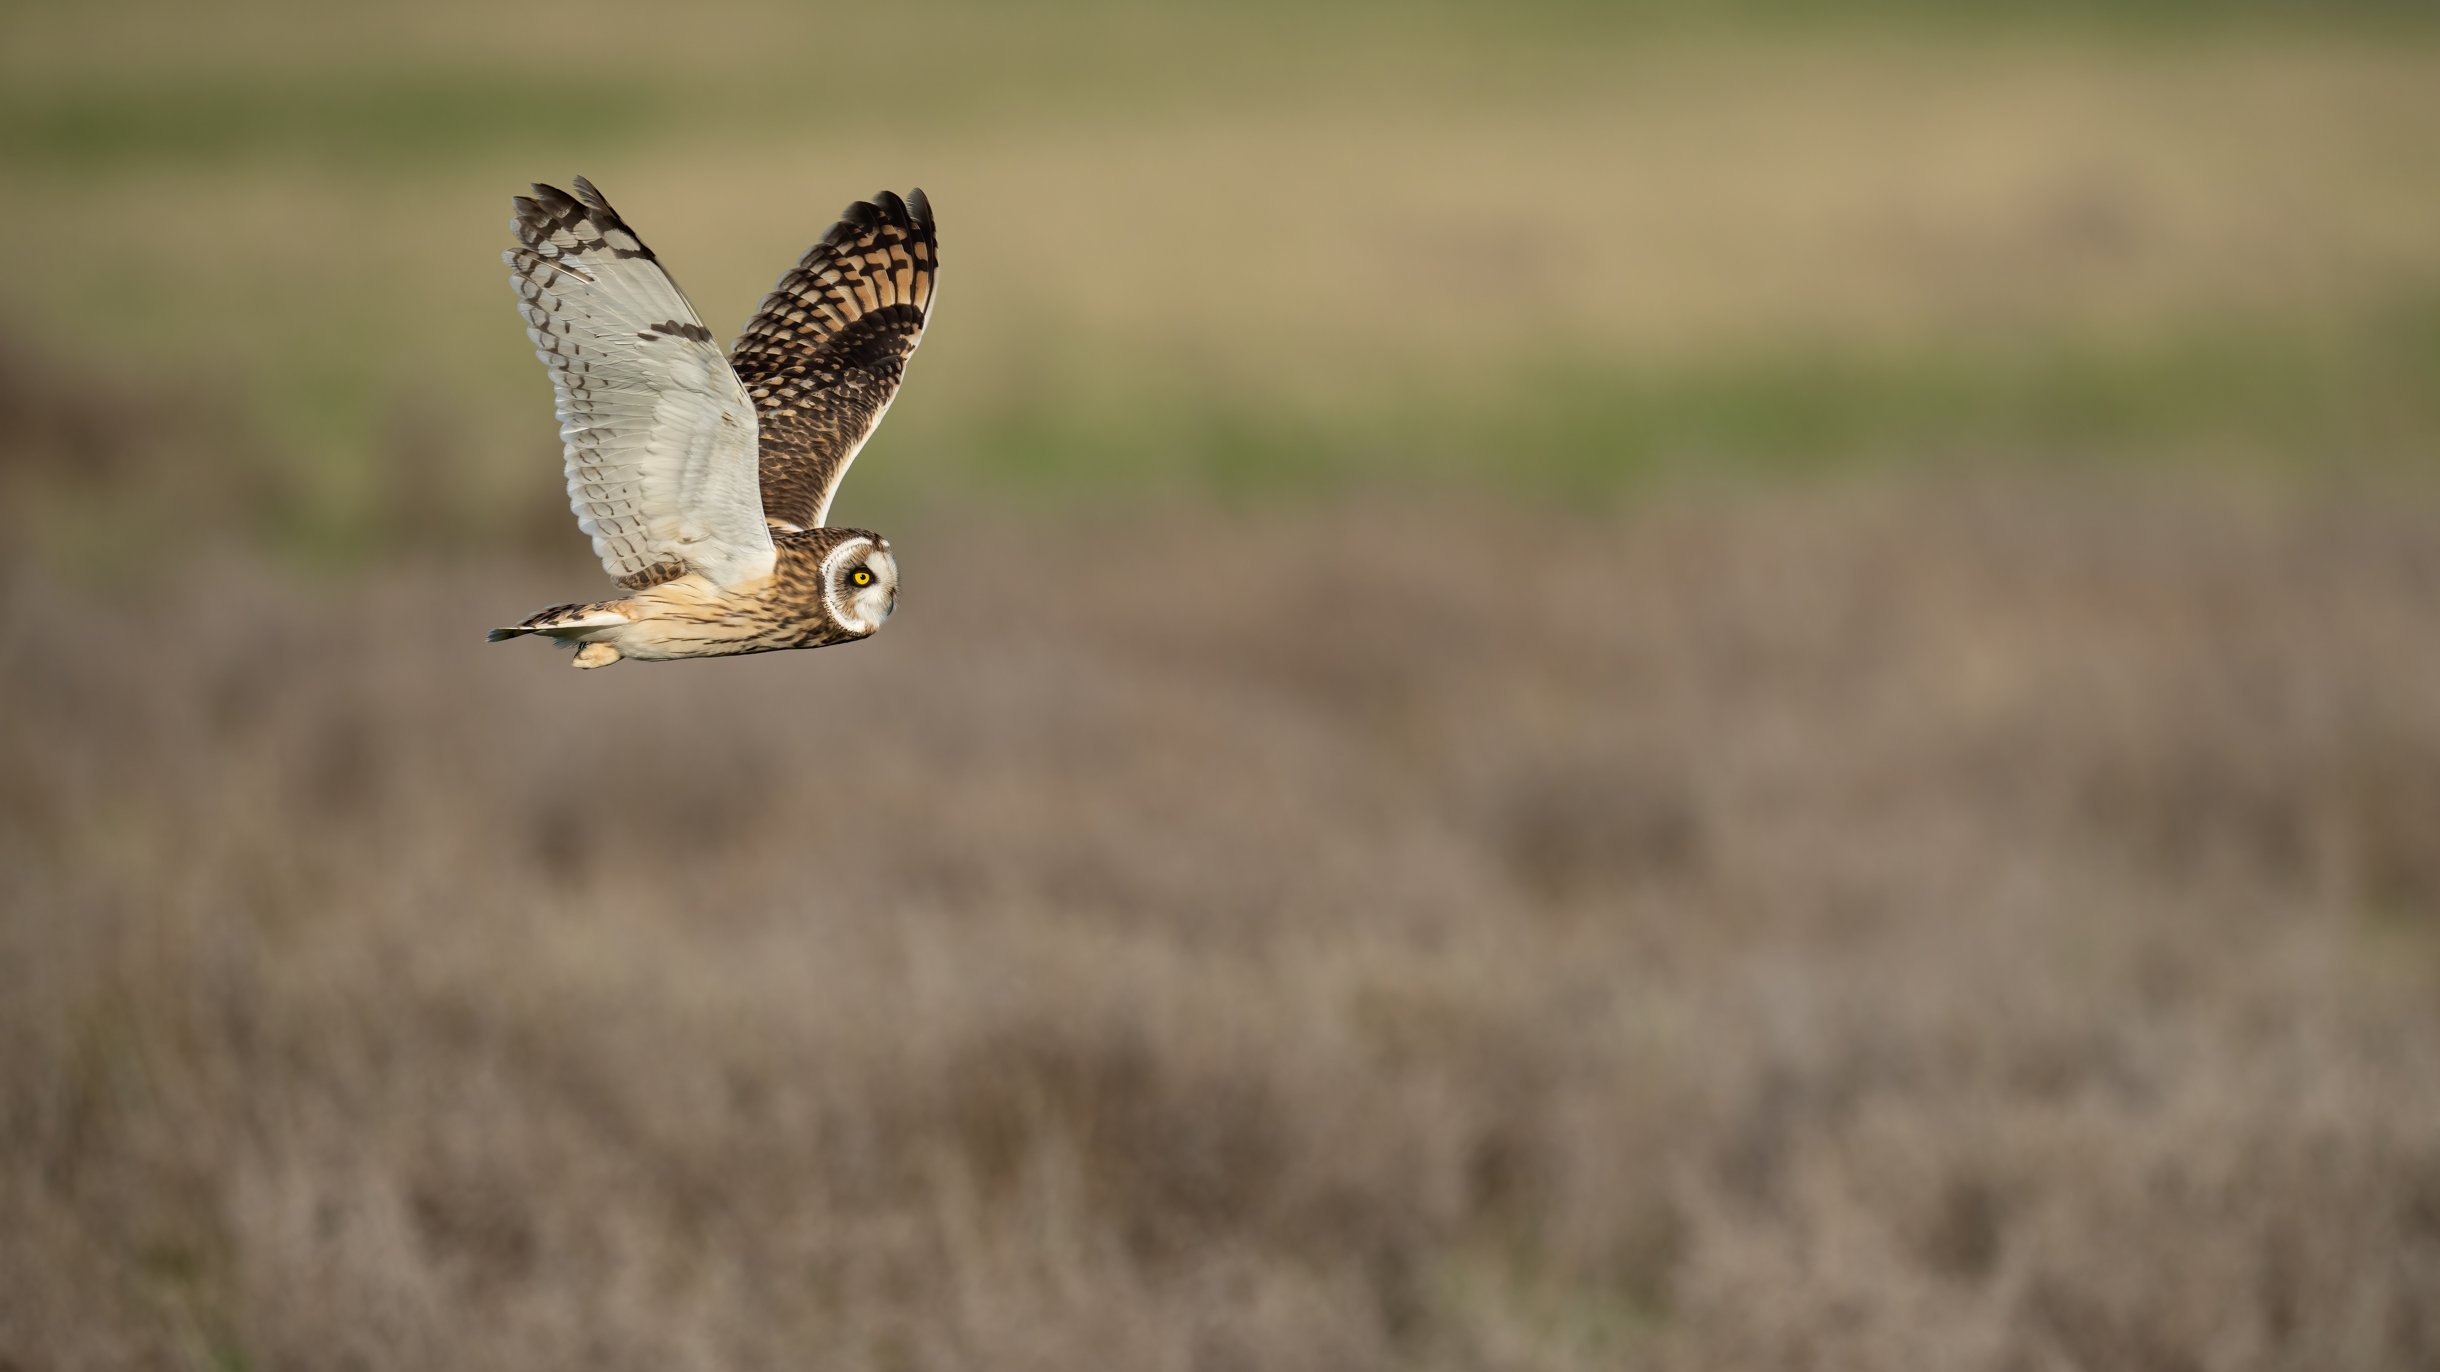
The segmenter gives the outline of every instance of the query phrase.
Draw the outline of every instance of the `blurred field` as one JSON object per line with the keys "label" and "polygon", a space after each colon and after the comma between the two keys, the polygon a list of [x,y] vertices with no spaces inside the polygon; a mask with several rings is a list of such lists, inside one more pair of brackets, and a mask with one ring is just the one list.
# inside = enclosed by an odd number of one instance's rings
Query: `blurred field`
{"label": "blurred field", "polygon": [[[0,1368],[1651,1368],[2318,1369],[2440,1366],[2440,40],[2413,5],[1231,6],[309,7],[276,3],[19,5],[1,17],[0,574]],[[846,199],[921,183],[941,208],[947,304],[839,511],[889,532],[908,571],[904,613],[874,642],[822,653],[587,673],[480,629],[601,585],[563,506],[548,396],[497,265],[509,192],[581,172],[601,182],[725,334]]]}
{"label": "blurred field", "polygon": [[1430,509],[929,524],[897,540],[916,576],[900,623],[853,651],[575,676],[550,654],[487,650],[467,628],[557,593],[563,578],[427,566],[319,596],[226,567],[136,606],[21,579],[6,613],[5,909],[0,941],[0,1345],[18,1366],[421,1367],[2429,1367],[2440,1347],[2440,818],[2440,515],[2348,501],[2275,508],[2136,489],[2078,498],[1996,486],[1890,497],[1671,504],[1622,521]]}
{"label": "blurred field", "polygon": [[2440,405],[2440,48],[2422,28],[2337,23],[2032,24],[1928,25],[1874,10],[1848,22],[1727,24],[1548,4],[1511,10],[909,5],[841,20],[816,7],[740,6],[698,24],[610,4],[575,26],[518,6],[438,5],[386,12],[261,5],[22,6],[0,68],[0,234],[33,269],[0,281],[0,316],[81,364],[232,400],[255,426],[255,464],[291,499],[278,536],[321,553],[362,547],[388,518],[384,463],[406,461],[450,518],[485,526],[554,498],[547,391],[493,270],[510,191],[584,171],[639,224],[724,335],[847,198],[922,183],[942,209],[951,295],[909,395],[844,509],[859,519],[938,499],[1173,489],[1246,493],[1419,482],[1577,496],[1684,473],[1977,456],[2231,457],[2308,465],[2428,457]]}

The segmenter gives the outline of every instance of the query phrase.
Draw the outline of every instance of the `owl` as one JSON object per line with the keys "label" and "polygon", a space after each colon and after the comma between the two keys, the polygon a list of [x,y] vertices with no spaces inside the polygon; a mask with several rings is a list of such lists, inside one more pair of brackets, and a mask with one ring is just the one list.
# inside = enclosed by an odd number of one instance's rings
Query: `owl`
{"label": "owl", "polygon": [[820,647],[870,637],[895,611],[900,576],[888,540],[870,531],[825,526],[840,480],[888,408],[928,320],[938,260],[932,211],[922,190],[855,203],[774,289],[726,358],[657,257],[581,176],[572,196],[545,184],[513,200],[518,248],[505,254],[524,321],[555,386],[571,509],[625,598],[555,606],[488,635],[491,642],[534,633],[574,648],[577,668]]}

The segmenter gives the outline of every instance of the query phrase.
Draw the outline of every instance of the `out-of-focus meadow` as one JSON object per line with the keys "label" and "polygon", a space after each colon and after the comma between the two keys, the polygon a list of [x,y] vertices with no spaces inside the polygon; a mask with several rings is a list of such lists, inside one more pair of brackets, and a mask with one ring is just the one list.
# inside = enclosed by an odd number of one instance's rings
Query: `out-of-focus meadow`
{"label": "out-of-focus meadow", "polygon": [[[2440,1362],[2440,27],[2411,5],[1460,5],[322,6],[20,3],[0,24],[0,807],[0,1369],[101,1368],[2427,1368]],[[548,393],[498,264],[510,191],[583,172],[603,186],[725,335],[849,198],[922,184],[940,211],[946,304],[837,513],[891,534],[908,574],[901,616],[875,641],[826,652],[589,673],[482,629],[604,585],[563,507]]]}

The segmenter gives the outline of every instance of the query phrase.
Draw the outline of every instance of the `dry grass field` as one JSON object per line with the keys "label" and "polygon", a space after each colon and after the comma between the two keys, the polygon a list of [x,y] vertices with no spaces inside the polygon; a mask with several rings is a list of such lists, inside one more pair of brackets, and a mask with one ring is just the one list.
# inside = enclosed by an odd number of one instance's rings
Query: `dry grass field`
{"label": "dry grass field", "polygon": [[11,1367],[1670,1368],[2419,1368],[2440,1346],[2440,506],[2364,498],[2270,503],[2176,489],[2044,490],[2001,481],[1826,497],[1663,502],[1627,518],[1391,507],[927,523],[898,540],[914,576],[902,617],[874,642],[822,654],[577,674],[474,631],[566,583],[514,564],[411,568],[319,594],[223,565],[167,593],[115,598],[29,574],[8,587],[0,742],[0,1353]]}
{"label": "dry grass field", "polygon": [[[1,12],[0,457],[0,1372],[502,1369],[1986,1369],[1990,1372],[2307,1372],[2440,1367],[2440,32],[2406,5],[1912,4],[981,5],[589,7],[33,0]],[[941,207],[947,305],[839,512],[891,535],[908,575],[902,614],[873,642],[810,654],[586,672],[482,629],[603,586],[561,504],[548,400],[497,265],[508,192],[581,171],[606,187],[725,333],[846,198],[921,183]]]}

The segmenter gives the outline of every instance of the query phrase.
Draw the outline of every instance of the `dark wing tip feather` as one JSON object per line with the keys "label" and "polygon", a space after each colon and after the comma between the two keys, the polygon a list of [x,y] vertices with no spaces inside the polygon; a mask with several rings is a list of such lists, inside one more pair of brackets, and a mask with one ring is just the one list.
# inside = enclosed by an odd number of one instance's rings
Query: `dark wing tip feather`
{"label": "dark wing tip feather", "polygon": [[597,249],[613,230],[633,241],[633,249],[620,249],[620,255],[654,259],[654,255],[586,177],[574,177],[575,196],[554,186],[535,182],[532,197],[511,197],[515,212],[514,230],[529,247],[539,248],[556,234],[567,233],[581,249]]}
{"label": "dark wing tip feather", "polygon": [[871,200],[853,202],[842,211],[838,220],[823,236],[818,247],[836,247],[886,226],[904,229],[928,236],[933,227],[931,206],[923,191],[917,187],[904,199],[894,191],[881,190]]}
{"label": "dark wing tip feather", "polygon": [[512,226],[519,239],[529,246],[538,246],[548,241],[554,233],[571,227],[582,215],[581,207],[564,192],[548,184],[536,183],[531,186],[533,196],[512,196],[515,219]]}
{"label": "dark wing tip feather", "polygon": [[592,183],[581,175],[573,178],[573,184],[578,198],[601,218],[605,224],[625,228],[624,222]]}
{"label": "dark wing tip feather", "polygon": [[546,213],[555,217],[566,217],[579,210],[578,202],[566,192],[546,183],[533,183],[531,187],[533,194],[532,200]]}
{"label": "dark wing tip feather", "polygon": [[552,189],[541,185],[535,185],[536,197],[512,196],[514,218],[512,226],[519,239],[530,246],[546,239],[551,232],[554,218],[545,198],[538,194]]}

